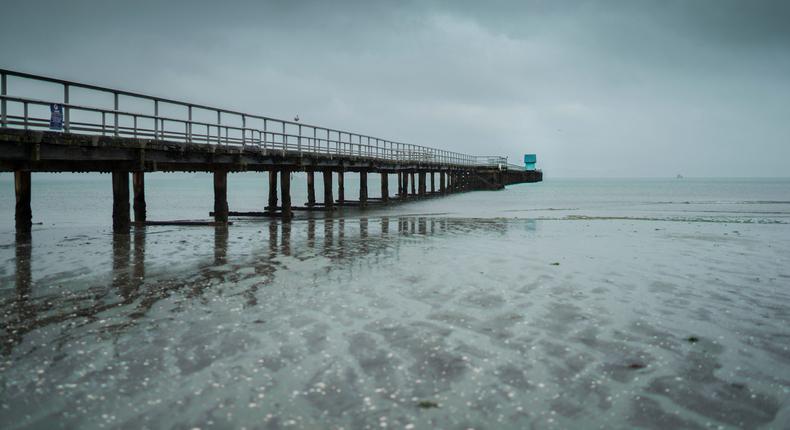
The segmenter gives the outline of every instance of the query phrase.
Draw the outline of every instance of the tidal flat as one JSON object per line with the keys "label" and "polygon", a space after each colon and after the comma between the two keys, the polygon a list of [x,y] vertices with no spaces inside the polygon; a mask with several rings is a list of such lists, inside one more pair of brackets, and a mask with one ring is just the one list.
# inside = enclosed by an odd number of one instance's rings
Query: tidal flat
{"label": "tidal flat", "polygon": [[[671,180],[635,184],[616,181],[591,184],[571,181],[510,187],[502,192],[481,192],[295,220],[238,219],[228,227],[145,227],[126,235],[112,235],[108,218],[50,225],[46,209],[34,210],[45,223],[35,228],[30,241],[18,241],[8,229],[0,233],[0,387],[0,422],[3,428],[629,428],[786,428],[790,420],[790,205],[788,181],[772,183],[726,182],[679,184]],[[752,195],[750,187],[768,195],[745,199],[737,191]]]}

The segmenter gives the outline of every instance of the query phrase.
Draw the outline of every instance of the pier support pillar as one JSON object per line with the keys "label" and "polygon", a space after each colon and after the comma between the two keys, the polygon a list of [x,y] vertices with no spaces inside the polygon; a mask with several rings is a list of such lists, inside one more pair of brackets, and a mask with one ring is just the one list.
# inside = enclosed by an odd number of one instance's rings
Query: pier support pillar
{"label": "pier support pillar", "polygon": [[117,233],[123,233],[128,232],[131,224],[130,217],[129,190],[129,172],[125,171],[112,171],[113,200],[113,230]]}
{"label": "pier support pillar", "polygon": [[439,173],[439,179],[440,193],[444,194],[446,191],[446,184],[445,171],[444,173],[443,171]]}
{"label": "pier support pillar", "polygon": [[382,172],[381,175],[381,195],[382,201],[387,202],[389,199],[388,178],[389,174],[386,172]]}
{"label": "pier support pillar", "polygon": [[431,194],[435,193],[435,172],[432,171],[428,174],[430,174],[430,192]]}
{"label": "pier support pillar", "polygon": [[339,170],[341,171],[338,171],[338,201],[339,205],[343,206],[345,201],[344,180],[344,174],[343,170]]}
{"label": "pier support pillar", "polygon": [[268,206],[268,210],[273,213],[276,209],[278,200],[277,193],[278,195],[277,184],[278,181],[277,176],[277,170],[271,170],[268,172],[269,178],[269,183]]}
{"label": "pier support pillar", "polygon": [[364,171],[360,171],[360,183],[359,196],[360,206],[366,206],[368,197],[367,176],[367,172],[363,170]]}
{"label": "pier support pillar", "polygon": [[31,171],[15,171],[14,174],[16,199],[15,214],[15,224],[17,233],[26,234],[30,232],[32,227],[31,190]]}
{"label": "pier support pillar", "polygon": [[403,183],[402,174],[399,170],[399,172],[397,172],[397,194],[399,197],[403,195]]}
{"label": "pier support pillar", "polygon": [[308,198],[307,205],[312,208],[315,204],[315,197],[314,176],[314,172],[311,170],[307,172],[307,200]]}
{"label": "pier support pillar", "polygon": [[284,220],[289,220],[292,216],[291,202],[290,189],[290,177],[291,173],[289,169],[280,169],[281,189],[281,215]]}
{"label": "pier support pillar", "polygon": [[403,185],[402,183],[403,189],[403,194],[402,192],[403,197],[408,197],[409,193],[409,172],[403,172]]}
{"label": "pier support pillar", "polygon": [[411,193],[412,195],[416,195],[417,194],[416,190],[415,171],[414,173],[413,171],[409,173],[410,177],[410,181]]}
{"label": "pier support pillar", "polygon": [[228,220],[227,186],[227,171],[221,170],[219,171],[214,171],[214,214],[215,222],[222,223],[226,223]]}
{"label": "pier support pillar", "polygon": [[[328,210],[333,208],[334,204],[332,180],[332,171],[328,169],[323,171],[324,193],[324,204],[326,209]],[[341,176],[343,172],[339,172]]]}
{"label": "pier support pillar", "polygon": [[420,196],[424,196],[426,192],[426,173],[424,172],[419,172],[418,175],[419,181],[418,188],[418,192]]}
{"label": "pier support pillar", "polygon": [[146,220],[146,206],[145,195],[144,176],[144,172],[138,171],[132,173],[133,199],[134,222],[137,224],[143,224]]}

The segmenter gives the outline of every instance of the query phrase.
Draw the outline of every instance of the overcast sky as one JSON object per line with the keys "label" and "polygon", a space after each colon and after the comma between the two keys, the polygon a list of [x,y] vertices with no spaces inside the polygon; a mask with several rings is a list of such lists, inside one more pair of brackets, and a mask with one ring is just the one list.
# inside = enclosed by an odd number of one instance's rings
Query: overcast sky
{"label": "overcast sky", "polygon": [[634,1],[403,1],[316,2],[146,1],[69,1],[7,0],[0,7],[0,67],[87,82],[283,118],[299,114],[303,121],[412,143],[476,154],[503,154],[518,163],[526,152],[535,152],[547,177],[574,176],[619,177],[664,176],[790,176],[790,1]]}

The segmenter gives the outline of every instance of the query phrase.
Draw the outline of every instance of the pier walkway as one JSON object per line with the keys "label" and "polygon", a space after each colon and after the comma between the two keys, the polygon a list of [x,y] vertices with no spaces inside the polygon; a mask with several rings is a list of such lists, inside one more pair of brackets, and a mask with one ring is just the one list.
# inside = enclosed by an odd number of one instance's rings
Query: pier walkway
{"label": "pier walkway", "polygon": [[[232,214],[227,206],[227,176],[229,172],[250,171],[268,172],[269,179],[268,205],[259,214],[291,218],[294,209],[331,210],[338,205],[351,204],[365,206],[374,202],[368,197],[367,174],[381,174],[381,195],[378,202],[471,190],[501,189],[507,184],[542,181],[542,173],[509,164],[506,157],[473,155],[393,141],[367,135],[298,122],[284,120],[104,87],[0,69],[0,171],[13,171],[15,179],[17,232],[29,232],[32,224],[31,197],[31,172],[107,172],[112,174],[113,200],[113,227],[115,231],[128,231],[132,223],[130,208],[137,224],[146,224],[144,173],[158,171],[206,171],[214,174],[214,221],[224,224]],[[308,189],[305,207],[292,206],[290,192],[291,174],[305,171]],[[345,197],[344,176],[348,172],[359,173],[359,198],[352,202]],[[317,203],[314,184],[315,173],[323,176],[323,201]],[[396,196],[389,192],[389,175],[397,175]],[[338,179],[338,196],[334,196],[333,175]],[[130,173],[133,204],[130,206]],[[35,97],[43,92],[49,97]]]}

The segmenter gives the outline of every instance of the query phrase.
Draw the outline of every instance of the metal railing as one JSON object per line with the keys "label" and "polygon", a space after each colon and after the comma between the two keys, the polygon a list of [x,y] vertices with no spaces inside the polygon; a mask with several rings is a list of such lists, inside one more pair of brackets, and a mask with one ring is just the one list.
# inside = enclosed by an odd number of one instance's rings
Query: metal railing
{"label": "metal railing", "polygon": [[[70,133],[82,133],[178,142],[186,144],[195,143],[258,148],[265,151],[277,151],[338,156],[352,156],[400,162],[469,166],[496,165],[507,157],[477,156],[388,140],[362,134],[224,109],[36,75],[0,69],[0,127],[12,127],[28,129],[50,129],[50,118],[30,113],[31,108],[48,109],[53,103],[63,107],[62,131]],[[60,85],[63,93],[62,100],[46,100],[27,97],[23,94],[10,95],[9,86],[10,76],[15,80]],[[72,103],[74,89],[91,91],[98,96],[112,96],[112,108]],[[120,105],[121,97],[148,103],[149,113],[121,109]],[[163,107],[183,109],[182,115],[160,115]],[[209,115],[213,120],[196,120],[193,115],[198,112]]]}

